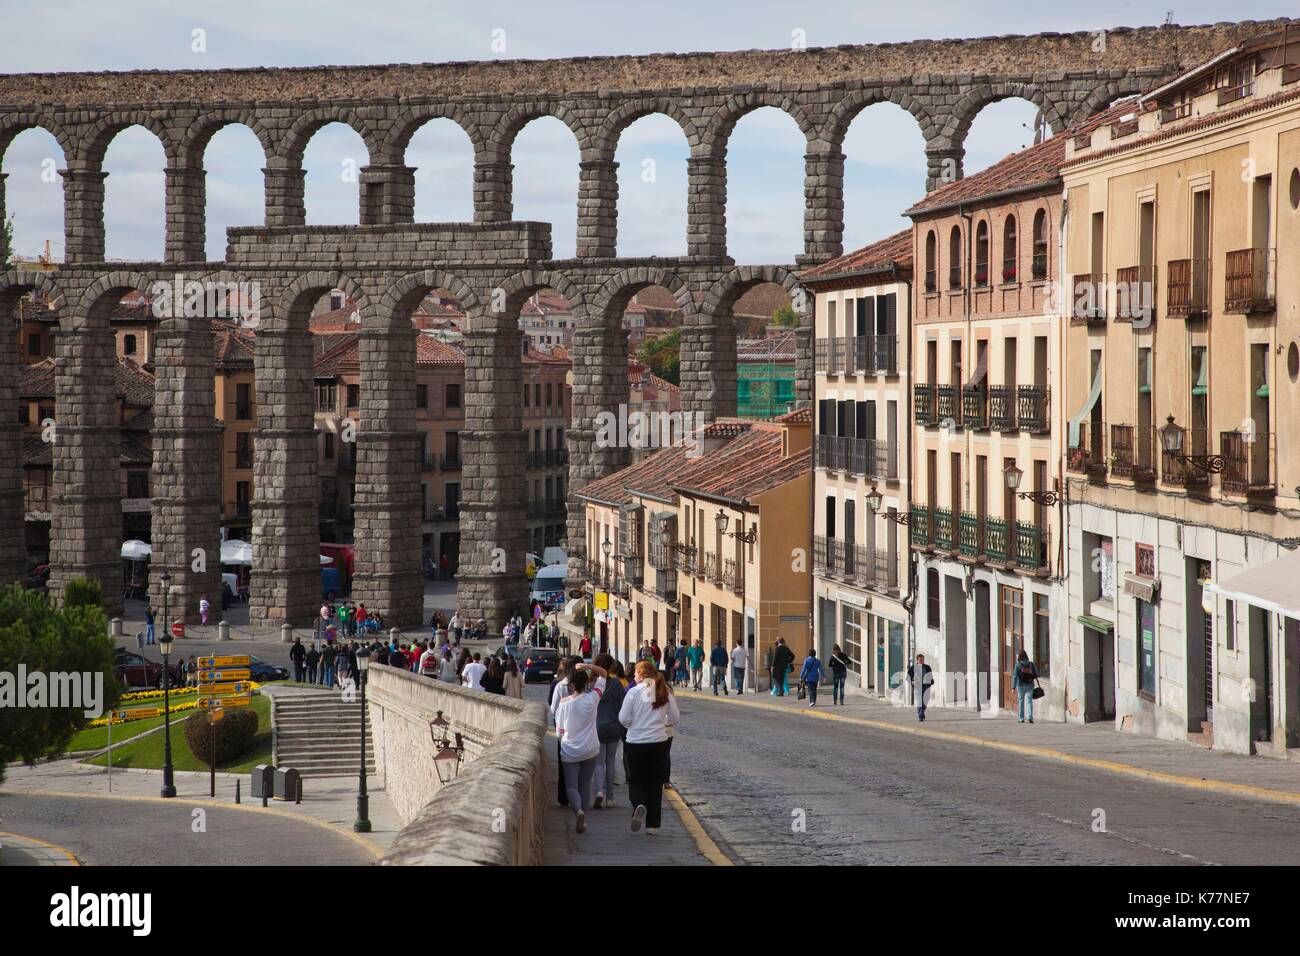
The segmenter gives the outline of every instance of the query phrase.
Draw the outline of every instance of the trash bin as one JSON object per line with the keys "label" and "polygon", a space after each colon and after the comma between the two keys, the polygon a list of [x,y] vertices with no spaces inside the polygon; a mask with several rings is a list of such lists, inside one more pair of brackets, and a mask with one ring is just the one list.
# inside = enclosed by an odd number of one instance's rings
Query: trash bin
{"label": "trash bin", "polygon": [[252,798],[270,797],[273,793],[274,778],[275,768],[271,765],[256,765],[251,772],[252,780],[250,794]]}
{"label": "trash bin", "polygon": [[273,795],[274,799],[284,801],[292,801],[296,799],[300,780],[300,772],[293,768],[274,768],[274,790]]}

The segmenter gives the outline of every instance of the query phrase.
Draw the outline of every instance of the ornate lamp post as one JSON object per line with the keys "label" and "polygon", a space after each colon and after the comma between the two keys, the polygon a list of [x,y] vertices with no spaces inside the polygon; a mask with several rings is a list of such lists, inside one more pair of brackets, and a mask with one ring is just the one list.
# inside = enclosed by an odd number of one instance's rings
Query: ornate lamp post
{"label": "ornate lamp post", "polygon": [[601,550],[604,560],[602,567],[602,584],[608,589],[610,576],[609,571],[609,564],[612,551],[612,543],[609,539],[605,539],[601,545]]}
{"label": "ornate lamp post", "polygon": [[[748,622],[746,612],[746,577],[743,549],[737,564],[737,574],[740,584],[741,614],[743,644],[750,659],[747,662],[747,681],[750,685],[751,692],[757,693],[756,662],[757,650],[756,639],[752,647],[748,638]],[[752,545],[756,540],[758,528],[752,528],[748,531],[741,530],[729,532],[729,516],[720,509],[715,517],[716,527],[720,534],[736,539],[744,545]],[[737,526],[743,529],[744,516],[740,515]],[[720,554],[717,560],[721,561]]]}
{"label": "ornate lamp post", "polygon": [[355,832],[364,833],[371,832],[371,823],[368,817],[368,800],[366,774],[366,745],[365,730],[366,714],[365,691],[370,660],[369,648],[364,646],[357,652],[357,662],[358,680],[360,687],[361,740],[359,770],[359,787],[357,801],[357,816],[353,827]]}
{"label": "ornate lamp post", "polygon": [[162,677],[164,693],[164,746],[163,779],[160,796],[164,798],[173,798],[177,796],[174,780],[170,735],[169,689],[170,683],[169,656],[172,648],[173,638],[169,622],[169,597],[170,575],[164,571],[159,578],[163,592],[163,630],[158,642],[162,656]]}
{"label": "ornate lamp post", "polygon": [[444,784],[451,782],[458,774],[460,764],[463,760],[464,749],[459,732],[453,745],[447,734],[450,724],[443,716],[442,711],[438,710],[434,719],[431,723],[431,735],[436,752],[434,758],[435,766],[440,782]]}
{"label": "ornate lamp post", "polygon": [[899,525],[908,525],[910,521],[910,514],[906,512],[881,512],[883,497],[874,484],[865,497],[865,503],[869,511]]}
{"label": "ornate lamp post", "polygon": [[1009,462],[1004,471],[1004,476],[1007,488],[1020,499],[1029,500],[1037,504],[1045,506],[1054,506],[1059,500],[1059,493],[1054,490],[1030,491],[1017,491],[1023,477],[1023,471],[1016,466],[1014,462]]}

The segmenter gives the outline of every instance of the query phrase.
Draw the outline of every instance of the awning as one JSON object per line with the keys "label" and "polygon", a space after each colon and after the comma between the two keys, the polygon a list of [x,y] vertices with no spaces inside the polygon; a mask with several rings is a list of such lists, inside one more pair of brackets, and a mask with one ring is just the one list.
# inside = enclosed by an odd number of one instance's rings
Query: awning
{"label": "awning", "polygon": [[1083,407],[1079,412],[1068,424],[1068,448],[1080,448],[1080,438],[1081,424],[1084,418],[1088,416],[1099,398],[1102,386],[1102,370],[1099,366],[1093,379],[1087,399]]}
{"label": "awning", "polygon": [[1085,627],[1103,633],[1107,633],[1111,631],[1114,626],[1112,622],[1099,618],[1088,615],[1078,615],[1077,620]]}
{"label": "awning", "polygon": [[1210,583],[1205,586],[1207,590],[1220,595],[1227,599],[1238,601],[1285,616],[1300,619],[1300,590],[1296,584],[1300,577],[1300,551],[1293,551],[1267,563],[1217,583]]}

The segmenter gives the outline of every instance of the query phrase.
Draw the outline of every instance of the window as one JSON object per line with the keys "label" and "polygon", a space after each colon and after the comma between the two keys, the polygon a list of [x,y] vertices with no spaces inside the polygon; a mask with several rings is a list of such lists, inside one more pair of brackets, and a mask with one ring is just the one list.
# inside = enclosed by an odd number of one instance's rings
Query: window
{"label": "window", "polygon": [[1099,592],[1101,600],[1113,601],[1115,594],[1115,561],[1112,538],[1102,538],[1097,553],[1097,567],[1099,579]]}
{"label": "window", "polygon": [[842,636],[841,647],[848,659],[850,671],[861,674],[862,646],[861,630],[862,632],[861,612],[845,604],[842,608]]}
{"label": "window", "polygon": [[531,395],[529,386],[526,383],[523,388],[523,404],[525,408],[529,408]]}
{"label": "window", "polygon": [[553,384],[548,382],[545,386],[545,404],[549,409],[553,404]]}
{"label": "window", "polygon": [[428,409],[428,387],[424,384],[417,384],[416,389],[416,405],[418,409]]}
{"label": "window", "polygon": [[981,220],[977,226],[976,231],[975,254],[975,268],[974,285],[979,286],[989,285],[989,231],[988,222]]}
{"label": "window", "polygon": [[1008,216],[1005,222],[1003,231],[1002,278],[1003,283],[1011,283],[1017,281],[1017,225],[1015,216]]}
{"label": "window", "polygon": [[1024,647],[1024,614],[1023,593],[1021,589],[999,584],[1000,622],[1003,646],[1011,656],[1003,665],[1005,672],[1010,673],[1016,653]]}
{"label": "window", "polygon": [[[337,386],[332,383],[316,383],[316,411],[331,412],[336,410],[337,402]],[[239,385],[238,389],[245,389],[245,385]]]}
{"label": "window", "polygon": [[1040,208],[1035,214],[1033,225],[1033,248],[1032,277],[1036,280],[1046,279],[1048,270],[1048,251],[1046,211]]}
{"label": "window", "polygon": [[359,384],[348,384],[346,387],[346,401],[348,409],[355,409],[359,408],[360,400],[360,388]]}
{"label": "window", "polygon": [[950,290],[956,290],[962,288],[962,239],[960,226],[954,225],[950,231],[949,244],[949,277],[948,286]]}
{"label": "window", "polygon": [[251,420],[252,416],[251,408],[252,400],[252,383],[236,383],[236,420]]}
{"label": "window", "polygon": [[1225,648],[1229,651],[1236,651],[1236,614],[1235,601],[1228,599],[1225,603]]}
{"label": "window", "polygon": [[[934,230],[929,230],[926,235],[925,250],[925,292],[930,293],[937,292],[938,288],[937,281],[937,265],[936,261],[937,249],[937,238]],[[832,316],[832,329],[833,327],[833,314]]]}
{"label": "window", "polygon": [[931,568],[927,570],[927,624],[930,629],[938,630],[940,626],[940,609],[941,605],[940,582],[940,575],[938,569]]}
{"label": "window", "polygon": [[39,356],[42,354],[41,349],[41,337],[39,333],[34,333],[29,335],[28,344],[28,353],[32,356]]}
{"label": "window", "polygon": [[540,408],[542,405],[542,388],[541,383],[535,383],[534,388],[534,405]]}
{"label": "window", "polygon": [[1050,679],[1050,637],[1051,629],[1049,600],[1046,595],[1035,593],[1033,597],[1033,618],[1034,640],[1033,659],[1037,673],[1043,679]]}
{"label": "window", "polygon": [[125,355],[132,355],[136,354],[137,348],[137,340],[135,334],[126,334],[123,339],[123,351]]}
{"label": "window", "polygon": [[142,499],[149,498],[149,471],[130,471],[127,476],[127,498],[136,499]]}
{"label": "window", "polygon": [[1155,620],[1155,609],[1153,605],[1137,598],[1138,644],[1138,694],[1152,700],[1155,695],[1156,669]]}
{"label": "window", "polygon": [[236,484],[236,512],[238,516],[245,517],[249,515],[250,511],[251,489],[251,483],[246,481],[241,481]]}
{"label": "window", "polygon": [[324,434],[324,456],[326,460],[332,460],[335,455],[335,447],[334,434],[327,430]]}
{"label": "window", "polygon": [[1156,573],[1155,554],[1154,546],[1136,543],[1135,566],[1137,575],[1149,578],[1154,578]]}
{"label": "window", "polygon": [[238,432],[236,436],[236,468],[247,469],[252,468],[252,436],[250,432]]}

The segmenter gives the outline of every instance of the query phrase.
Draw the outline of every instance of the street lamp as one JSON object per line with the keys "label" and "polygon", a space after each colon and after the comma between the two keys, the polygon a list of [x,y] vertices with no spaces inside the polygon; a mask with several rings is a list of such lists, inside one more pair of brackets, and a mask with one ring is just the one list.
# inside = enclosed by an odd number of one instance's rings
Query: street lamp
{"label": "street lamp", "polygon": [[[746,590],[747,578],[744,567],[745,563],[743,549],[737,560],[737,577],[740,583],[741,616],[743,645],[751,659],[747,661],[747,670],[752,692],[757,692],[756,661],[757,653],[756,641],[752,651],[749,639],[746,609]],[[719,534],[734,538],[744,545],[752,545],[756,540],[758,528],[752,528],[747,532],[743,530],[728,532],[730,517],[720,509],[715,516],[715,524]],[[742,514],[737,521],[738,530],[744,528],[744,519]]]}
{"label": "street lamp", "polygon": [[163,593],[163,630],[159,640],[163,666],[162,676],[164,693],[164,747],[163,782],[160,793],[162,798],[173,798],[177,796],[174,780],[170,736],[169,688],[170,684],[169,656],[172,648],[173,638],[169,624],[168,606],[170,575],[164,571],[159,578]]}
{"label": "street lamp", "polygon": [[1058,493],[1054,490],[1027,491],[1019,492],[1018,489],[1023,477],[1023,472],[1011,460],[1004,470],[1004,475],[1006,486],[1017,498],[1032,501],[1043,506],[1054,506],[1059,499]]}
{"label": "street lamp", "polygon": [[457,776],[463,757],[464,749],[459,732],[457,733],[454,746],[446,734],[450,724],[442,715],[442,711],[438,710],[431,724],[431,736],[436,752],[434,758],[435,766],[440,782],[446,784]]}
{"label": "street lamp", "polygon": [[368,647],[364,646],[357,652],[357,667],[360,690],[361,722],[359,776],[359,787],[357,801],[357,818],[353,827],[355,832],[364,833],[371,832],[371,823],[368,817],[368,800],[366,776],[366,754],[365,733],[366,713],[365,692],[370,654]]}
{"label": "street lamp", "polygon": [[910,514],[905,512],[891,511],[881,511],[883,503],[883,497],[874,484],[865,497],[865,503],[869,511],[899,525],[907,525],[910,521]]}
{"label": "street lamp", "polygon": [[612,549],[612,542],[607,538],[601,543],[601,549],[604,560],[602,567],[602,582],[607,588],[609,581],[609,565]]}
{"label": "street lamp", "polygon": [[1171,413],[1167,417],[1166,424],[1158,430],[1163,450],[1169,458],[1193,467],[1207,474],[1214,474],[1223,472],[1225,463],[1222,455],[1207,454],[1195,455],[1183,455],[1184,429],[1176,425],[1174,417]]}

